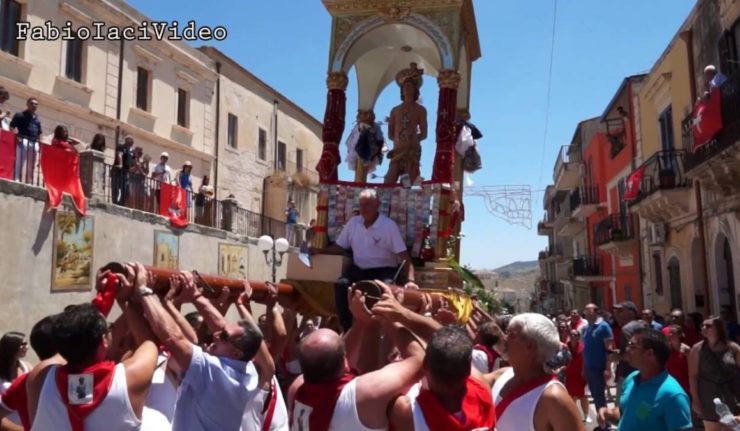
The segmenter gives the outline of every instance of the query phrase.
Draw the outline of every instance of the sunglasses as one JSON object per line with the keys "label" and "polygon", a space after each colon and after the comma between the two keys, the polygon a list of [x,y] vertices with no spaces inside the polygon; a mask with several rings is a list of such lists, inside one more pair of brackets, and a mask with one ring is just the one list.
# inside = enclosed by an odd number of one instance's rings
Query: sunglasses
{"label": "sunglasses", "polygon": [[570,336],[573,337],[580,337],[580,334],[578,333],[571,333]]}
{"label": "sunglasses", "polygon": [[710,328],[714,325],[710,324],[702,324],[701,327],[704,328]]}
{"label": "sunglasses", "polygon": [[225,342],[229,344],[240,352],[244,351],[244,345],[240,345],[244,343],[238,343],[231,339],[231,337],[227,330],[223,330],[219,332],[218,337],[219,340]]}

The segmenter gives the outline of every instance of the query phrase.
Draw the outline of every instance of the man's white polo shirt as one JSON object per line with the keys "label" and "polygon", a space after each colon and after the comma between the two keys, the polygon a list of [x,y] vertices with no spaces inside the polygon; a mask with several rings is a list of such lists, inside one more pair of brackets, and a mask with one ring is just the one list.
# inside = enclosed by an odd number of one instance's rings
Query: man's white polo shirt
{"label": "man's white polo shirt", "polygon": [[381,214],[369,228],[365,228],[363,216],[353,216],[344,227],[336,240],[336,244],[345,249],[351,249],[353,253],[353,262],[357,267],[364,269],[386,267],[394,267],[399,265],[397,254],[408,250],[402,238],[397,224],[389,218]]}

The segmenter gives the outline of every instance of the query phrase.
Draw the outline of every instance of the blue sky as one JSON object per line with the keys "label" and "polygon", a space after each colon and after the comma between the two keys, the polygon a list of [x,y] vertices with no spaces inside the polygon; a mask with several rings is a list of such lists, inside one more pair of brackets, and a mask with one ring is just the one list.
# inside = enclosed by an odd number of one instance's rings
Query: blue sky
{"label": "blue sky", "polygon": [[[466,198],[466,220],[463,226],[462,262],[477,268],[494,268],[518,260],[536,260],[538,251],[545,247],[547,238],[537,236],[536,223],[543,215],[541,190],[552,181],[552,170],[559,147],[568,144],[579,121],[601,114],[625,76],[650,70],[694,5],[695,0],[567,0],[558,2],[548,133],[543,145],[554,0],[474,0],[483,57],[474,63],[471,96],[472,120],[485,135],[479,143],[484,167],[471,177],[475,185],[532,185],[533,229],[510,225],[490,215],[480,198]],[[129,0],[132,5],[153,19],[187,21],[193,18],[197,25],[224,26],[228,31],[228,39],[213,44],[319,119],[323,118],[331,20],[320,0],[220,0],[212,3],[192,0]],[[422,176],[430,177],[434,146],[434,124],[437,93],[435,80],[426,77],[421,97],[430,115],[430,138],[423,144]],[[382,119],[398,101],[398,90],[394,87],[385,88],[375,108],[376,115]],[[355,77],[351,74],[347,106],[347,130],[353,124],[357,103]],[[345,168],[340,174],[345,179],[352,179]]]}

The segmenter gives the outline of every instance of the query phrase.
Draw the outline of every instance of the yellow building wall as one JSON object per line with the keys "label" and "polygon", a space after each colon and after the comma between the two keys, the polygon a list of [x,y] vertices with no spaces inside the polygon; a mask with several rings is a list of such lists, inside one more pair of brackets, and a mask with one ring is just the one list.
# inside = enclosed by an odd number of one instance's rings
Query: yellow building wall
{"label": "yellow building wall", "polygon": [[642,161],[646,160],[661,149],[661,141],[658,118],[662,111],[670,104],[673,112],[673,126],[674,144],[676,149],[684,148],[681,137],[681,122],[691,111],[692,106],[687,46],[680,38],[676,38],[668,49],[650,72],[647,79],[640,92],[641,140],[641,147]]}

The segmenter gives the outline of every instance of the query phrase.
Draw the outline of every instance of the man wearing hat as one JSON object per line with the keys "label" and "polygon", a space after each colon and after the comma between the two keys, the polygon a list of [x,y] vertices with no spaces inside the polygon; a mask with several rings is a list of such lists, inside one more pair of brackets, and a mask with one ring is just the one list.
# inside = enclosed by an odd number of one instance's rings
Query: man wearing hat
{"label": "man wearing hat", "polygon": [[622,384],[628,375],[636,370],[628,361],[626,350],[627,345],[639,328],[646,328],[647,324],[640,318],[640,313],[633,301],[625,301],[614,305],[614,315],[616,320],[620,327],[620,336],[616,337],[619,359],[616,370],[615,380],[617,384],[618,393],[621,393]]}

